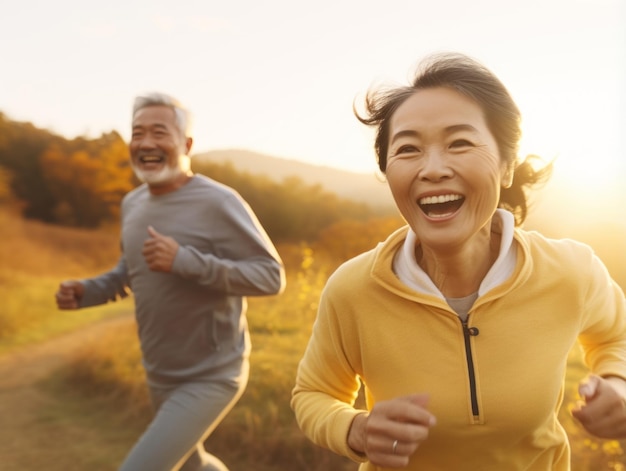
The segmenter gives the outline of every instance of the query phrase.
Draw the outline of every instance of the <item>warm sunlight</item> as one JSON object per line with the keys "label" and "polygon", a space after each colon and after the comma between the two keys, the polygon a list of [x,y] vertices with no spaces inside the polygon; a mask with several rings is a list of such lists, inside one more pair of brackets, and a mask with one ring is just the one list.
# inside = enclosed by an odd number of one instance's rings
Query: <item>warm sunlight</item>
{"label": "warm sunlight", "polygon": [[[567,109],[560,110],[563,114],[547,116],[547,112],[525,112],[523,124],[523,138],[521,144],[521,155],[537,154],[545,160],[554,162],[554,178],[576,189],[578,194],[606,195],[618,189],[621,163],[618,158],[618,133],[610,130],[618,127],[618,117],[611,118],[605,115],[602,121],[589,118],[593,112],[576,120],[576,117],[566,115]],[[537,110],[541,110],[541,104],[537,104]]]}
{"label": "warm sunlight", "polygon": [[[617,158],[620,154],[620,113],[616,91],[610,87],[581,93],[568,83],[556,80],[556,85],[542,86],[538,92],[531,93],[522,87],[516,98],[522,114],[523,139],[521,145],[521,155],[536,154],[545,160],[554,162],[553,174],[544,191],[535,193],[535,202],[531,215],[544,231],[550,225],[551,235],[572,237],[591,243],[591,238],[606,237],[607,224],[625,227],[623,215],[623,204],[626,195],[622,182],[625,171],[623,159]],[[597,250],[602,245],[595,240]]]}
{"label": "warm sunlight", "polygon": [[587,154],[582,149],[578,151],[568,149],[565,145],[560,147],[554,144],[550,143],[549,139],[545,140],[538,139],[524,139],[522,142],[521,155],[535,154],[541,156],[545,161],[554,161],[554,177],[558,179],[581,189],[586,193],[601,193],[613,189],[617,182],[619,171],[619,163],[614,151],[599,148],[594,152]]}

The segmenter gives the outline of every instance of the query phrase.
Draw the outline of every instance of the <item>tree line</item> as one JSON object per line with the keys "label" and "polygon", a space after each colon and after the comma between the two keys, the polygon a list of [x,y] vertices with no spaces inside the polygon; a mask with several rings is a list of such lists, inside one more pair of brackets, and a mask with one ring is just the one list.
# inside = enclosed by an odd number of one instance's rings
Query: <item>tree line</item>
{"label": "tree line", "polygon": [[[0,200],[13,201],[20,206],[23,217],[59,225],[87,228],[95,228],[119,220],[119,205],[124,195],[138,184],[130,166],[127,144],[115,130],[92,139],[81,137],[68,139],[26,122],[15,122],[0,112]],[[314,241],[327,229],[340,221],[353,220],[363,223],[381,215],[364,203],[343,199],[319,186],[306,184],[297,175],[278,182],[264,176],[254,175],[236,170],[232,165],[191,159],[194,172],[204,174],[237,190],[253,209],[272,239],[279,242]]]}

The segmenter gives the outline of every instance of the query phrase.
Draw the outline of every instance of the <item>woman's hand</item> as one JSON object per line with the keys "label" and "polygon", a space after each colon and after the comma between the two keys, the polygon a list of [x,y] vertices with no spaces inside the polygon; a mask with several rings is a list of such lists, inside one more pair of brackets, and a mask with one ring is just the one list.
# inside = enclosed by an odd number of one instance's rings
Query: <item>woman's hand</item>
{"label": "woman's hand", "polygon": [[618,377],[610,377],[604,378],[592,375],[581,384],[578,391],[583,400],[572,410],[572,414],[588,432],[600,438],[607,439],[626,439],[626,381]]}
{"label": "woman's hand", "polygon": [[425,394],[414,394],[377,403],[369,414],[361,414],[355,418],[348,435],[348,444],[353,450],[365,454],[370,462],[377,466],[389,468],[401,468],[407,465],[411,456],[417,449],[422,442],[428,438],[430,428],[436,424],[436,419],[427,409],[429,396]]}

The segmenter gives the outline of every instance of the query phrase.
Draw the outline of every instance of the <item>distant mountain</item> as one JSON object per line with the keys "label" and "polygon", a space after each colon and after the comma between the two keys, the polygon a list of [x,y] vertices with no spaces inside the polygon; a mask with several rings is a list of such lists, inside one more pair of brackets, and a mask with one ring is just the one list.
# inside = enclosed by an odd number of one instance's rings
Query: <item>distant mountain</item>
{"label": "distant mountain", "polygon": [[282,181],[288,177],[296,176],[307,184],[312,185],[318,184],[327,190],[343,198],[365,203],[376,209],[390,209],[394,207],[393,199],[386,183],[379,175],[351,172],[324,166],[318,166],[294,160],[275,157],[247,150],[227,149],[229,150],[215,150],[193,155],[193,160],[207,161],[217,163],[231,163],[235,169],[255,175],[264,175],[278,182]]}
{"label": "distant mountain", "polygon": [[[557,238],[569,237],[590,244],[606,265],[613,276],[626,290],[626,222],[621,214],[626,198],[625,189],[609,198],[596,195],[592,197],[580,189],[580,183],[569,182],[556,174],[545,187],[532,190],[529,195],[530,202],[529,215],[524,227],[531,230],[538,230],[547,236]],[[247,150],[217,150],[195,155],[194,159],[223,163],[230,162],[235,169],[255,175],[264,175],[279,182],[290,176],[296,176],[309,185],[319,184],[324,188],[344,198],[367,203],[373,208],[397,212],[390,192],[387,185],[380,176],[363,174],[308,164],[299,161],[273,157]]]}

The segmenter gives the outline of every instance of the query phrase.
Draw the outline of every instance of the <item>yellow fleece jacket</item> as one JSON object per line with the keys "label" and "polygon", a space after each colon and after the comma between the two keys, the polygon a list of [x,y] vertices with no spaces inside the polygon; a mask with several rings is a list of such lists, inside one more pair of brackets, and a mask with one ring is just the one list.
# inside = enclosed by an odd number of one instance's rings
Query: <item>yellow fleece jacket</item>
{"label": "yellow fleece jacket", "polygon": [[429,409],[438,420],[405,469],[417,471],[447,471],[465,469],[485,471],[569,471],[570,451],[566,434],[557,418],[564,391],[564,378],[569,350],[579,341],[590,370],[599,375],[614,375],[626,378],[626,310],[624,294],[589,247],[571,240],[550,240],[537,233],[516,229],[517,263],[512,277],[478,298],[471,309],[466,326],[444,300],[413,291],[400,282],[392,270],[393,256],[402,245],[408,229],[403,227],[374,249],[343,264],[329,279],[323,292],[313,332],[299,366],[291,403],[301,429],[314,443],[361,462],[360,471],[381,470],[347,447],[347,435],[353,418],[362,411],[353,406],[363,381],[368,410],[378,401],[415,393],[430,393]]}

